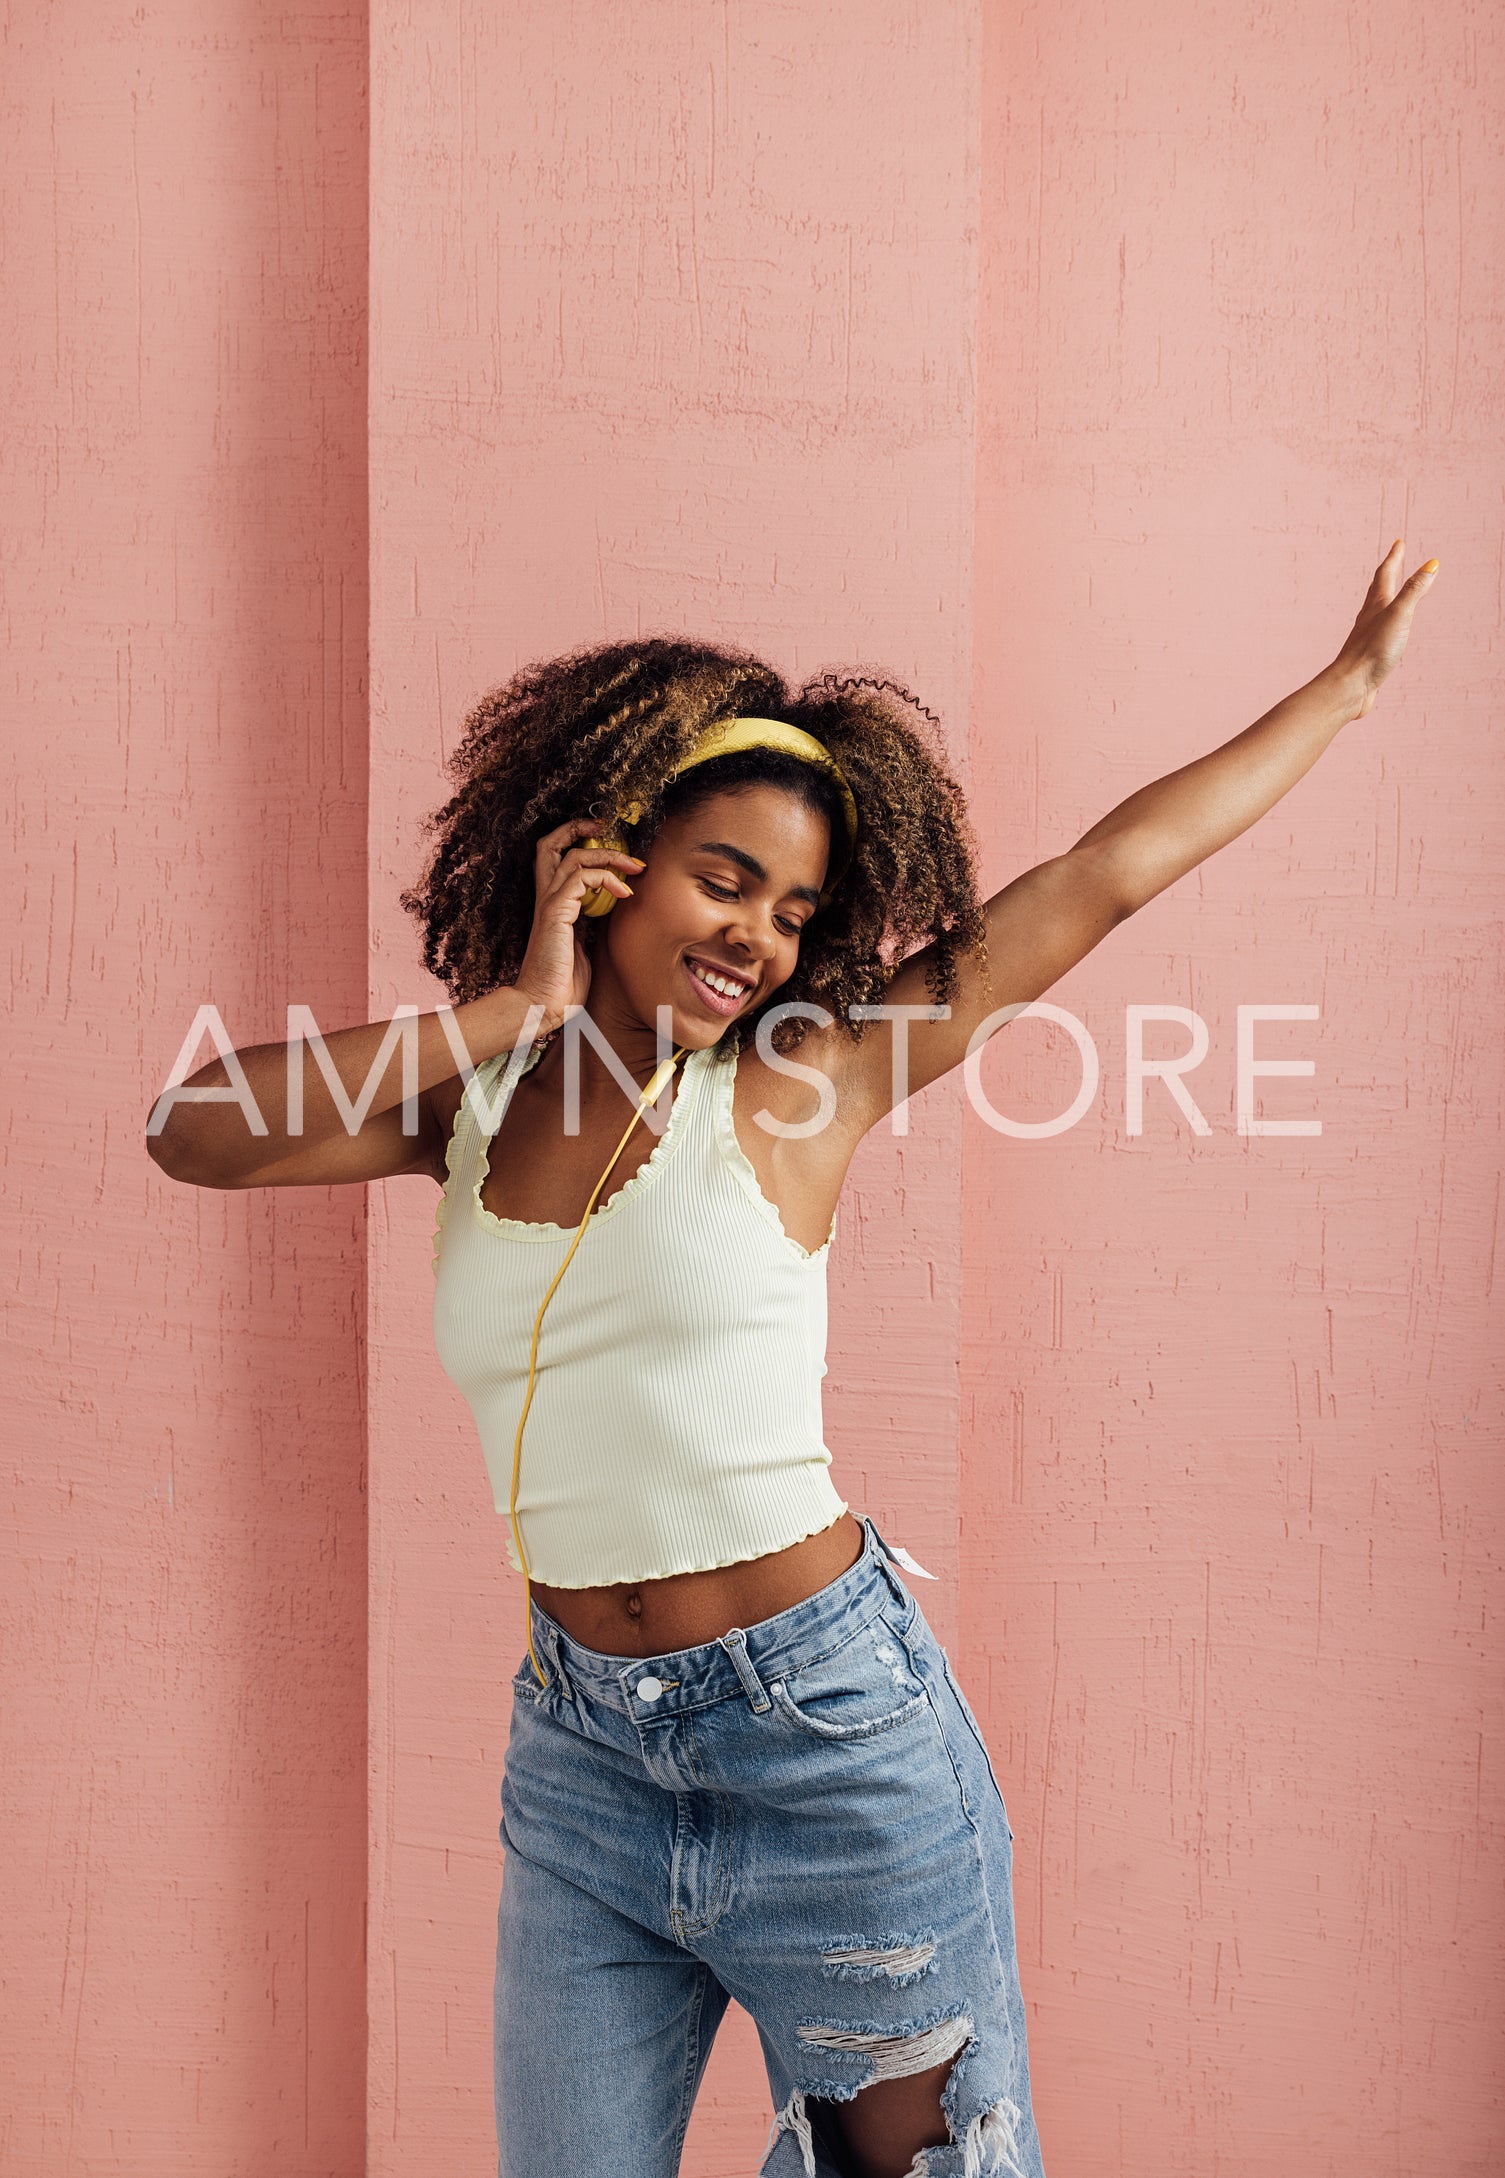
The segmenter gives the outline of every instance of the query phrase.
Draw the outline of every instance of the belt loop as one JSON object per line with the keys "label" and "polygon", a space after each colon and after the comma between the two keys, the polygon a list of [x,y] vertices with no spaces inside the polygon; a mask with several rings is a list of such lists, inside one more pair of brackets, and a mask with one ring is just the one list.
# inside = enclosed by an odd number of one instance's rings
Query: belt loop
{"label": "belt loop", "polygon": [[551,1624],[547,1629],[546,1644],[564,1695],[573,1704],[578,1706],[577,1698],[563,1661],[559,1630]]}
{"label": "belt loop", "polygon": [[864,1516],[866,1525],[878,1547],[877,1556],[878,1569],[897,1600],[903,1605],[913,1600],[909,1591],[893,1569],[897,1561],[892,1550],[870,1517]]}
{"label": "belt loop", "polygon": [[729,1656],[748,1695],[753,1712],[761,1714],[771,1709],[772,1703],[747,1653],[746,1634],[741,1628],[733,1628],[720,1638],[719,1643]]}

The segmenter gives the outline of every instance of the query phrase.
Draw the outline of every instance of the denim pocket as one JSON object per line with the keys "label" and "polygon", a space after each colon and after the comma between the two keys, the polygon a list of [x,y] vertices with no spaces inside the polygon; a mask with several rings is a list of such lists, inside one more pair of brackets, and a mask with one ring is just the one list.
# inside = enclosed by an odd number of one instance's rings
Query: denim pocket
{"label": "denim pocket", "polygon": [[831,1742],[866,1739],[902,1724],[929,1708],[929,1697],[902,1643],[894,1638],[881,1617],[869,1622],[836,1650],[769,1684],[768,1691],[780,1716],[814,1736]]}

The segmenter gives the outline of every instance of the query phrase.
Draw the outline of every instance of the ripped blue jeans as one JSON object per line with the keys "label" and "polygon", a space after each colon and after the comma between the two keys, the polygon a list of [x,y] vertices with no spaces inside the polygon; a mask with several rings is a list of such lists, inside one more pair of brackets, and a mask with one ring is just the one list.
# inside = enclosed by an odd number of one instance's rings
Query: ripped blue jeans
{"label": "ripped blue jeans", "polygon": [[495,1981],[495,2087],[501,2178],[675,2178],[701,2072],[730,1995],[750,2013],[759,2030],[775,2112],[762,2178],[840,2178],[830,2108],[873,2084],[953,2061],[941,2103],[952,2139],[917,2156],[910,2178],[1044,2178],[1031,2101],[1011,1897],[1011,1829],[979,1730],[915,1599],[893,1570],[878,1532],[865,1521],[864,1551],[850,1570],[800,1605],[723,1639],[645,1661],[585,1649],[535,1605],[533,1634],[546,1686],[525,1658],[517,1674],[502,1796],[504,1863]]}

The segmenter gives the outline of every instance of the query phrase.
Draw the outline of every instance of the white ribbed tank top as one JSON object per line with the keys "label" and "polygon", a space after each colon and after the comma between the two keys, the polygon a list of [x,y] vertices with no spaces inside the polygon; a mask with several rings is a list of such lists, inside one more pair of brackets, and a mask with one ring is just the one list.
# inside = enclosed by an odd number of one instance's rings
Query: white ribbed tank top
{"label": "white ribbed tank top", "polygon": [[[565,1589],[637,1581],[736,1563],[779,1550],[829,1526],[847,1508],[831,1482],[820,1407],[826,1343],[826,1243],[812,1254],[786,1235],[735,1135],[732,1105],[736,1060],[694,1050],[684,1059],[667,1126],[644,1163],[596,1210],[543,1320],[534,1397],[523,1440],[517,1514],[533,1579]],[[573,1237],[573,1228],[496,1217],[480,1204],[490,1141],[463,1098],[447,1150],[447,1179],[436,1219],[434,1329],[440,1363],[473,1409],[497,1512],[508,1513],[514,1439],[526,1383],[529,1343],[538,1306]],[[489,1104],[506,1065],[505,1053],[476,1069]]]}

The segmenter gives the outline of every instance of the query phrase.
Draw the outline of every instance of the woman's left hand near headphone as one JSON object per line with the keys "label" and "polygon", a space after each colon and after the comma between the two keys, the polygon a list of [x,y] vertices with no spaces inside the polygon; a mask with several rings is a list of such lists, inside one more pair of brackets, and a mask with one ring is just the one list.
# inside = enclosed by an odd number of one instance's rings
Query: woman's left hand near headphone
{"label": "woman's left hand near headphone", "polygon": [[532,929],[515,985],[525,998],[544,1009],[540,1035],[550,1034],[562,1024],[568,1006],[584,1004],[590,985],[590,961],[578,934],[583,902],[588,891],[603,887],[620,899],[632,897],[629,879],[646,866],[641,859],[626,853],[578,844],[602,828],[598,820],[576,819],[557,827],[539,839],[535,857],[536,904]]}

